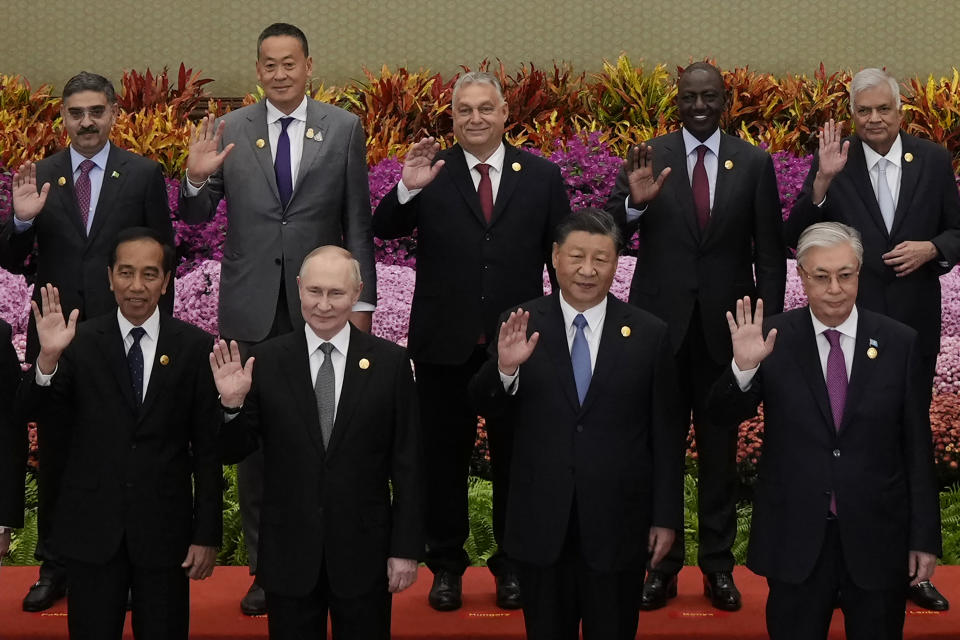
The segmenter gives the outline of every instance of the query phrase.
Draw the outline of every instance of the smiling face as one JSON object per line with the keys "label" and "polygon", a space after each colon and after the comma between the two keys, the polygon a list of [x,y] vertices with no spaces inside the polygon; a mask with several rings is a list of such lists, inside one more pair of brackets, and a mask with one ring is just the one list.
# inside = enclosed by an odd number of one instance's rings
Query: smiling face
{"label": "smiling face", "polygon": [[282,35],[265,38],[260,45],[256,68],[258,81],[263,88],[266,98],[278,109],[284,113],[289,114],[301,103],[305,95],[307,81],[312,73],[312,58],[305,55],[301,42],[293,36]]}
{"label": "smiling face", "polygon": [[505,122],[508,114],[508,106],[499,96],[495,87],[487,83],[476,82],[461,86],[457,92],[452,106],[453,112],[453,130],[458,143],[468,152],[481,160],[486,160],[499,145],[504,133]]}
{"label": "smiling face", "polygon": [[303,318],[317,336],[328,341],[345,326],[362,289],[362,284],[358,279],[354,260],[341,253],[331,251],[316,255],[307,259],[297,279]]}
{"label": "smiling face", "polygon": [[860,266],[856,253],[850,244],[844,243],[829,247],[810,247],[803,256],[802,265],[798,262],[797,269],[812,312],[818,320],[830,327],[835,327],[845,321],[850,314],[857,298],[858,288],[858,278]]}
{"label": "smiling face", "polygon": [[584,311],[600,303],[606,296],[613,281],[617,265],[617,251],[614,239],[607,235],[590,233],[586,231],[571,231],[560,245],[554,242],[552,260],[558,283],[564,299],[578,311]]}
{"label": "smiling face", "polygon": [[869,146],[880,155],[886,155],[898,135],[902,119],[902,110],[897,107],[896,98],[886,82],[876,86],[861,90],[855,95],[852,109],[857,135]]}
{"label": "smiling face", "polygon": [[106,144],[117,116],[117,104],[110,104],[104,92],[86,90],[71,94],[64,101],[61,107],[62,121],[70,138],[71,146],[84,157],[89,158],[97,154]]}
{"label": "smiling face", "polygon": [[140,326],[154,313],[161,295],[165,293],[169,282],[170,274],[164,270],[164,250],[161,244],[149,238],[139,238],[134,240],[123,242],[117,246],[115,264],[108,268],[108,279],[120,311],[126,319],[136,326]]}
{"label": "smiling face", "polygon": [[726,93],[722,77],[715,70],[698,67],[684,71],[679,79],[676,103],[684,128],[702,142],[709,138],[717,129],[726,107]]}

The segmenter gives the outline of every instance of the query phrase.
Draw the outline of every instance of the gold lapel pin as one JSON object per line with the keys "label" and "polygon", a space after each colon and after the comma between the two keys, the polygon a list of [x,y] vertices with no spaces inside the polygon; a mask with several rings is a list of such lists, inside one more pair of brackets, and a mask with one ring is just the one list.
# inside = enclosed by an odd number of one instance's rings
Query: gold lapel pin
{"label": "gold lapel pin", "polygon": [[620,331],[622,336],[625,337],[629,337],[631,334],[631,329],[630,327],[625,325],[626,326],[622,326]]}
{"label": "gold lapel pin", "polygon": [[511,166],[512,170],[515,172],[519,172],[522,168],[521,164],[518,162],[514,162]]}
{"label": "gold lapel pin", "polygon": [[307,138],[313,138],[314,136],[314,130],[313,128],[309,128],[306,130],[306,134],[305,134]]}
{"label": "gold lapel pin", "polygon": [[875,347],[870,346],[867,350],[866,354],[869,359],[873,359],[877,358],[878,354],[878,351],[876,347]]}
{"label": "gold lapel pin", "polygon": [[914,157],[912,153],[908,152],[904,154],[904,160],[909,163],[913,161]]}
{"label": "gold lapel pin", "polygon": [[120,177],[120,173],[116,171],[113,171],[111,175],[111,178],[118,178]]}
{"label": "gold lapel pin", "polygon": [[255,143],[258,148],[262,149],[265,145],[265,141],[261,138],[257,139]]}
{"label": "gold lapel pin", "polygon": [[65,186],[67,181],[65,177],[59,177],[57,184],[60,186]]}
{"label": "gold lapel pin", "polygon": [[365,370],[369,368],[370,366],[370,362],[369,360],[365,358],[361,358],[359,361],[358,365],[360,369]]}
{"label": "gold lapel pin", "polygon": [[161,365],[165,366],[169,364],[170,360],[170,359],[166,354],[162,354],[164,355],[161,355],[159,360]]}
{"label": "gold lapel pin", "polygon": [[317,142],[322,142],[323,140],[322,132],[318,130],[315,136],[313,136],[314,140],[319,141]]}
{"label": "gold lapel pin", "polygon": [[724,168],[728,170],[729,170],[733,169],[734,165],[733,161],[728,159],[724,163]]}

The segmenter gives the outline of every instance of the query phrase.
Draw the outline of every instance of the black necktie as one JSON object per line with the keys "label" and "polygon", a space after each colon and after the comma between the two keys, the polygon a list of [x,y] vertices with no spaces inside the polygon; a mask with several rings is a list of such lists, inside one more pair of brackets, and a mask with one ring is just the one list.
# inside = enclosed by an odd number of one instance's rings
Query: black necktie
{"label": "black necktie", "polygon": [[130,371],[132,387],[137,407],[142,404],[144,371],[144,363],[143,354],[140,345],[140,341],[147,331],[141,327],[135,327],[131,329],[130,334],[134,341],[127,354],[128,367]]}

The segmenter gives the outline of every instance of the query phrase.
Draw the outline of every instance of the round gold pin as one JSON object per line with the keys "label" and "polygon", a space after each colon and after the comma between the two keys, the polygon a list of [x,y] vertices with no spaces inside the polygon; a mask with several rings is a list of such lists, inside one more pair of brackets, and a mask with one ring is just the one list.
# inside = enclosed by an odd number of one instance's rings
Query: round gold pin
{"label": "round gold pin", "polygon": [[908,152],[904,154],[904,160],[909,163],[913,161],[914,157],[912,153]]}
{"label": "round gold pin", "polygon": [[308,128],[306,131],[306,137],[309,138],[313,138],[314,136],[314,132],[313,128]]}
{"label": "round gold pin", "polygon": [[869,359],[873,359],[877,358],[878,354],[878,350],[874,347],[869,347],[866,352],[867,356]]}
{"label": "round gold pin", "polygon": [[257,139],[255,143],[257,147],[262,149],[265,145],[265,141],[262,139]]}
{"label": "round gold pin", "polygon": [[67,182],[65,177],[60,177],[57,182],[59,186],[64,186],[66,183]]}
{"label": "round gold pin", "polygon": [[522,167],[520,163],[518,162],[514,162],[511,166],[513,171],[515,172],[519,172],[520,171]]}
{"label": "round gold pin", "polygon": [[724,164],[725,169],[730,170],[734,167],[734,164],[732,160],[726,160]]}
{"label": "round gold pin", "polygon": [[368,359],[364,358],[360,359],[358,364],[360,369],[365,370],[369,368],[370,367],[370,363]]}
{"label": "round gold pin", "polygon": [[169,364],[170,360],[168,356],[164,354],[165,355],[161,355],[159,360],[161,365],[165,365]]}
{"label": "round gold pin", "polygon": [[624,337],[629,337],[631,334],[631,330],[629,326],[622,326],[620,332],[621,330],[621,335]]}

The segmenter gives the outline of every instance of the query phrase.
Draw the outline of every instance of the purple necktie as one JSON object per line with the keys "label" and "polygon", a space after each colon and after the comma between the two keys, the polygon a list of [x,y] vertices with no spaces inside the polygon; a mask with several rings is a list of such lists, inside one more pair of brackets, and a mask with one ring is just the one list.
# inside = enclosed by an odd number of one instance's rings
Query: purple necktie
{"label": "purple necktie", "polygon": [[491,221],[494,207],[492,189],[492,183],[489,174],[490,165],[481,163],[474,166],[481,176],[478,186],[478,194],[480,201],[482,211],[487,224]]}
{"label": "purple necktie", "polygon": [[79,166],[80,174],[75,183],[75,191],[77,199],[84,230],[86,232],[89,218],[89,211],[91,196],[91,184],[89,176],[90,171],[97,165],[90,159],[84,159]]}
{"label": "purple necktie", "polygon": [[[843,416],[847,392],[848,382],[844,355],[840,345],[840,332],[834,329],[827,329],[823,332],[830,345],[830,349],[827,360],[826,382],[834,421],[835,428],[839,431]],[[836,493],[831,493],[830,513],[837,514]]]}
{"label": "purple necktie", "polygon": [[705,155],[709,148],[704,145],[699,145],[696,150],[698,155],[696,163],[693,171],[692,182],[692,186],[697,220],[701,231],[706,227],[709,220],[710,212],[710,197],[709,182],[704,162]]}
{"label": "purple necktie", "polygon": [[291,197],[293,188],[292,179],[290,141],[287,132],[287,127],[295,119],[292,117],[284,117],[279,120],[282,127],[277,143],[275,162],[275,171],[278,190],[283,209],[285,209]]}

